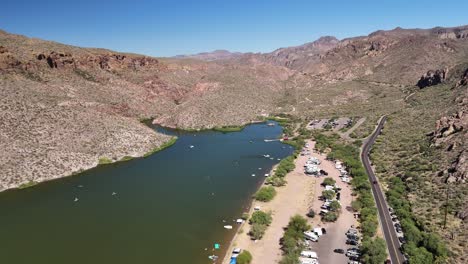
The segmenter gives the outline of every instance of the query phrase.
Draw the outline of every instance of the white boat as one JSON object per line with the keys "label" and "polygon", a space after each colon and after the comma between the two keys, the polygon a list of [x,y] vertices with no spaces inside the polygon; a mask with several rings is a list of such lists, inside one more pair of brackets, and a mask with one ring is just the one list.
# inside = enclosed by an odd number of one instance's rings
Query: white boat
{"label": "white boat", "polygon": [[74,202],[77,202],[79,199],[76,197],[75,196]]}
{"label": "white boat", "polygon": [[225,225],[224,228],[227,229],[231,229],[234,228],[230,225]]}
{"label": "white boat", "polygon": [[194,146],[192,145],[188,146],[191,148],[194,148]]}
{"label": "white boat", "polygon": [[112,194],[113,196],[117,194],[118,193],[114,192]]}
{"label": "white boat", "polygon": [[269,158],[271,156],[268,154],[262,155],[266,158]]}
{"label": "white boat", "polygon": [[257,175],[253,174],[250,176],[254,177]]}
{"label": "white boat", "polygon": [[263,176],[268,177],[269,177],[269,174],[266,174]]}

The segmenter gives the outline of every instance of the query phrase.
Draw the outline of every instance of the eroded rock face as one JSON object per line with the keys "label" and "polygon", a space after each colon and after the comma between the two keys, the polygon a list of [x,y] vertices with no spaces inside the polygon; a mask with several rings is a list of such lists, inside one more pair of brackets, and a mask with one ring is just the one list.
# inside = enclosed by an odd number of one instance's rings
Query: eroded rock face
{"label": "eroded rock face", "polygon": [[456,83],[456,87],[465,86],[468,84],[468,68],[467,68],[464,73],[461,77],[459,81]]}
{"label": "eroded rock face", "polygon": [[[455,101],[459,106],[458,111],[450,116],[443,117],[436,122],[436,128],[433,134],[432,142],[436,146],[440,146],[444,145],[448,146],[446,149],[448,157],[454,157],[453,161],[447,171],[447,177],[445,181],[450,183],[455,182],[465,182],[468,177],[468,168],[466,146],[466,141],[468,137],[467,129],[468,127],[468,90],[463,88],[462,93]],[[462,79],[465,77],[465,74]]]}
{"label": "eroded rock face", "polygon": [[439,84],[443,82],[446,78],[448,73],[448,69],[442,69],[440,70],[434,70],[436,71],[431,70],[429,71],[421,77],[417,84],[418,87],[422,89],[423,88]]}

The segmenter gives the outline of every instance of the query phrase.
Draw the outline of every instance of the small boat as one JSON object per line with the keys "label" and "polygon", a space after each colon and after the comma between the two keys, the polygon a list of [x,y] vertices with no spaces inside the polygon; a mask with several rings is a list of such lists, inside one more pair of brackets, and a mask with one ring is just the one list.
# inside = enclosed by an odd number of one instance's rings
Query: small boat
{"label": "small boat", "polygon": [[266,125],[271,126],[275,126],[275,123],[269,123]]}
{"label": "small boat", "polygon": [[192,145],[190,145],[189,148],[194,148],[194,146]]}
{"label": "small boat", "polygon": [[234,228],[230,225],[225,225],[224,228],[227,229],[231,229]]}
{"label": "small boat", "polygon": [[271,156],[270,160],[274,160],[273,156],[272,158]]}
{"label": "small boat", "polygon": [[117,194],[118,193],[114,192],[112,194],[113,196]]}
{"label": "small boat", "polygon": [[84,186],[82,185],[78,185],[78,188],[82,188]]}
{"label": "small boat", "polygon": [[75,196],[74,202],[77,202],[79,199],[76,197]]}
{"label": "small boat", "polygon": [[253,174],[250,176],[254,177],[257,175]]}
{"label": "small boat", "polygon": [[267,177],[271,176],[268,174],[263,175],[266,177]]}
{"label": "small boat", "polygon": [[267,154],[266,154],[262,156],[266,157],[264,158],[269,158],[271,156]]}
{"label": "small boat", "polygon": [[208,258],[211,260],[217,260],[218,258],[218,256],[214,255],[210,255]]}

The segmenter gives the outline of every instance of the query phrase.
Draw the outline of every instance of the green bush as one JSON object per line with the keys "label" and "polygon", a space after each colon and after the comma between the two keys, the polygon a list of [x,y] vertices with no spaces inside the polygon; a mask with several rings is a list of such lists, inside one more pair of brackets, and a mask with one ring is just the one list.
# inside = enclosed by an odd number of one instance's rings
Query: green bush
{"label": "green bush", "polygon": [[276,190],[273,188],[275,187],[267,186],[266,187],[262,187],[255,195],[254,198],[259,201],[267,202],[272,200],[275,196],[276,194]]}
{"label": "green bush", "polygon": [[381,238],[377,238],[375,239],[365,239],[360,247],[362,252],[362,262],[368,264],[383,264],[387,257],[387,248],[385,240]]}
{"label": "green bush", "polygon": [[249,234],[253,240],[260,240],[263,236],[264,235],[267,228],[267,226],[265,225],[254,223],[251,227]]}
{"label": "green bush", "polygon": [[335,222],[338,218],[338,214],[335,212],[330,212],[326,213],[322,218],[322,221],[327,222]]}
{"label": "green bush", "polygon": [[266,213],[262,211],[255,211],[252,215],[249,221],[251,225],[252,224],[260,224],[268,226],[271,224],[272,220],[272,218],[271,213]]}
{"label": "green bush", "polygon": [[109,164],[113,162],[112,160],[106,157],[100,157],[98,161],[99,164],[101,165],[105,164]]}
{"label": "green bush", "polygon": [[300,253],[304,248],[302,242],[304,239],[304,235],[303,233],[311,228],[308,224],[306,219],[300,215],[296,215],[291,218],[283,236],[280,241],[281,247],[284,254],[282,260],[279,262],[282,264],[297,264]]}
{"label": "green bush", "polygon": [[335,192],[331,190],[323,190],[322,192],[322,196],[326,199],[331,200],[335,197]]}
{"label": "green bush", "polygon": [[251,263],[252,259],[252,256],[250,252],[246,250],[244,250],[238,255],[237,259],[237,263],[240,264],[247,264]]}
{"label": "green bush", "polygon": [[282,177],[279,177],[275,175],[276,176],[269,177],[268,176],[264,184],[271,185],[276,187],[280,187],[286,185],[287,181]]}
{"label": "green bush", "polygon": [[330,204],[329,206],[331,211],[339,211],[337,210],[341,209],[341,205],[337,200],[333,200]]}
{"label": "green bush", "polygon": [[324,179],[322,185],[326,186],[327,185],[333,186],[336,182],[333,178],[329,177],[328,177]]}

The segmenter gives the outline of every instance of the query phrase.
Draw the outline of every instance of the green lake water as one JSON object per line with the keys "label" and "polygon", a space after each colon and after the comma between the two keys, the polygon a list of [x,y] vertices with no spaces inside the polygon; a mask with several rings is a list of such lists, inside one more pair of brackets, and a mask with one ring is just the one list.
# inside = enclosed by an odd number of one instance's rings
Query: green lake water
{"label": "green lake water", "polygon": [[[255,124],[246,127],[243,131],[225,134],[211,131],[189,133],[161,130],[170,134],[176,134],[179,138],[172,147],[145,158],[101,166],[78,175],[45,183],[23,190],[12,190],[0,193],[0,263],[11,264],[139,264],[149,263],[158,264],[197,264],[212,263],[207,257],[212,254],[213,243],[221,243],[221,249],[214,254],[221,254],[236,231],[222,228],[227,224],[235,226],[234,219],[239,218],[250,202],[251,197],[263,180],[266,173],[283,158],[292,153],[292,148],[277,141],[264,143],[264,139],[277,138],[281,133],[281,127]],[[268,154],[275,159],[264,158],[263,154]]]}

